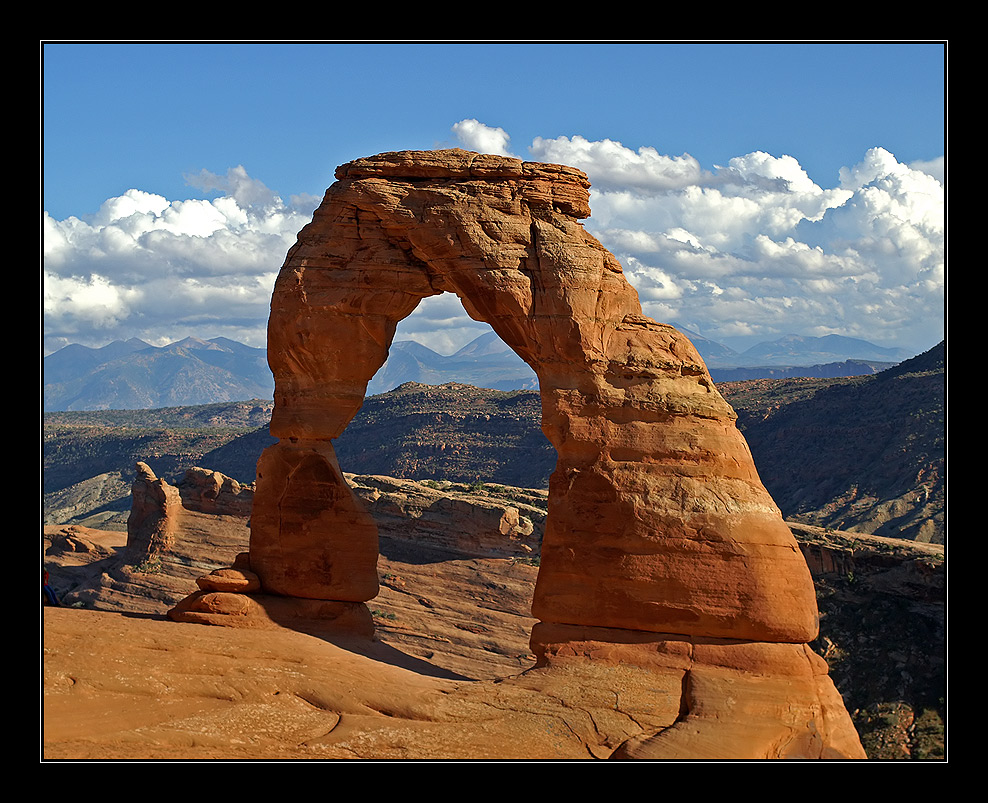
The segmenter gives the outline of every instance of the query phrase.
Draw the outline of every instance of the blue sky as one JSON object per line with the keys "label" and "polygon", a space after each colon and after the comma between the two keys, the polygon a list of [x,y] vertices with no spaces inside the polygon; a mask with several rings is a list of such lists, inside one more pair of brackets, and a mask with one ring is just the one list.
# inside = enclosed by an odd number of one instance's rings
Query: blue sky
{"label": "blue sky", "polygon": [[[697,327],[706,336],[737,344],[788,334],[845,334],[921,351],[943,337],[944,261],[943,196],[922,182],[933,174],[944,187],[946,47],[941,43],[805,44],[704,43],[582,44],[47,44],[42,44],[43,206],[45,249],[45,349],[74,341],[96,346],[122,336],[163,343],[187,334],[234,337],[261,346],[269,285],[294,237],[342,162],[383,151],[457,146],[505,152],[536,161],[566,161],[587,171],[595,186],[588,228],[618,257],[641,294],[647,313]],[[406,335],[448,351],[478,329],[446,300],[410,319]],[[763,208],[743,232],[713,218],[710,199]],[[175,305],[161,304],[162,284],[152,305],[142,289],[142,273],[173,280]],[[688,161],[693,172],[688,182],[640,182],[636,175],[669,175]],[[754,196],[753,188],[767,179],[787,181],[785,196]],[[778,209],[799,210],[804,219],[788,230],[769,220]],[[640,200],[637,217],[624,215],[630,197]],[[699,192],[706,204],[701,222],[692,203]],[[219,263],[220,252],[230,255],[227,275]],[[213,250],[195,254],[204,236]],[[811,195],[821,205],[807,212]]]}

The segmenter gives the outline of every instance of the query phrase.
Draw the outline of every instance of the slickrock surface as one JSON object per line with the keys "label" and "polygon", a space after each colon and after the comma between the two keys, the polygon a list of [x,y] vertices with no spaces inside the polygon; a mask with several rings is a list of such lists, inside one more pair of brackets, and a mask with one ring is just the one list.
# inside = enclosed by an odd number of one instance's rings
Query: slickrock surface
{"label": "slickrock surface", "polygon": [[660,681],[648,670],[575,661],[553,670],[540,669],[501,681],[469,681],[420,673],[417,662],[378,643],[338,642],[289,630],[265,630],[263,640],[253,631],[132,618],[97,612],[49,608],[45,611],[46,757],[50,759],[512,759],[522,760],[606,758],[626,738],[671,722],[678,715],[678,677]]}
{"label": "slickrock surface", "polygon": [[[171,543],[154,565],[121,534],[74,526],[46,528],[46,562],[56,589],[70,608],[44,610],[45,758],[54,759],[528,758],[642,758],[660,746],[665,758],[767,757],[813,747],[793,724],[812,715],[818,731],[828,720],[817,687],[822,663],[796,645],[729,644],[612,630],[604,641],[590,642],[585,628],[542,631],[539,669],[528,642],[536,622],[529,613],[538,559],[508,554],[518,548],[509,530],[499,545],[494,530],[512,503],[536,520],[545,494],[502,486],[471,489],[379,477],[347,477],[358,494],[377,494],[372,510],[381,532],[380,594],[367,605],[375,627],[374,639],[347,637],[242,586],[250,571],[229,569],[248,546],[246,519],[227,512],[208,514],[183,506],[171,529]],[[819,650],[832,655],[861,712],[876,757],[934,757],[935,733],[919,737],[932,712],[896,705],[896,727],[885,727],[890,699],[935,704],[936,686],[928,683],[930,702],[905,686],[907,674],[937,672],[935,634],[923,630],[942,598],[942,549],[814,530],[800,540],[825,590],[828,615]],[[165,621],[164,614],[198,587],[257,606],[250,628],[214,627]],[[202,487],[225,487],[226,478],[197,470]],[[854,630],[862,611],[887,614],[863,630]],[[803,689],[803,707],[792,707],[786,694],[795,686]],[[781,741],[770,723],[789,722]],[[769,670],[789,665],[784,681]],[[450,734],[458,729],[468,735],[461,745]],[[931,597],[930,612],[919,613],[924,597]],[[901,636],[883,640],[882,634],[902,628]]]}
{"label": "slickrock surface", "polygon": [[[810,712],[788,709],[776,694],[793,683],[766,677],[753,682],[750,673],[721,658],[705,666],[684,647],[665,650],[648,667],[596,655],[593,660],[566,658],[498,680],[467,680],[444,672],[384,643],[330,638],[283,628],[259,631],[181,623],[84,610],[48,608],[44,610],[45,759],[267,759],[568,760],[647,757],[655,739],[673,743],[664,752],[667,758],[773,758],[794,749],[805,756],[808,741],[826,736],[826,710],[818,704]],[[809,713],[822,730],[811,736],[801,721]],[[758,709],[778,714],[765,727]],[[695,698],[706,700],[703,707],[682,711]],[[775,719],[788,725],[782,740]],[[741,659],[745,670],[752,665],[750,657]]]}

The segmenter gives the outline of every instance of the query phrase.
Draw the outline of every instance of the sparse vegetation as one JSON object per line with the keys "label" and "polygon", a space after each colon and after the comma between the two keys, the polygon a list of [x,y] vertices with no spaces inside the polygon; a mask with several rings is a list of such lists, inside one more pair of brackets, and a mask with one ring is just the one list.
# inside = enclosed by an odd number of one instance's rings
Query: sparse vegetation
{"label": "sparse vegetation", "polygon": [[802,379],[762,380],[717,385],[738,414],[738,425],[749,444],[761,478],[786,518],[807,523],[943,544],[945,536],[945,382],[944,343],[935,348],[880,374],[837,380]]}
{"label": "sparse vegetation", "polygon": [[134,571],[143,574],[162,574],[163,568],[161,558],[157,554],[146,558],[134,567]]}

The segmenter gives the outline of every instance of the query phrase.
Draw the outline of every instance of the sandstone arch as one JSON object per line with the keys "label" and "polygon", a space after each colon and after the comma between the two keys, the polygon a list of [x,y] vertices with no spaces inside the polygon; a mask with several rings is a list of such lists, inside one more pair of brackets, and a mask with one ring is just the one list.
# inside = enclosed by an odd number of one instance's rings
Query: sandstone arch
{"label": "sandstone arch", "polygon": [[280,439],[259,460],[249,560],[267,592],[289,596],[361,602],[376,596],[376,528],[346,488],[331,445],[362,404],[367,383],[385,360],[397,325],[424,297],[453,291],[471,316],[486,323],[533,368],[540,380],[544,432],[560,455],[550,486],[550,507],[533,610],[547,642],[562,628],[597,628],[698,638],[726,638],[802,645],[816,637],[817,613],[812,581],[796,543],[760,481],[731,409],[717,391],[693,345],[677,330],[644,317],[638,298],[616,261],[578,222],[590,215],[587,177],[576,169],[456,151],[386,153],[341,166],[320,207],[287,256],[272,297],[267,349],[276,384],[271,433]]}

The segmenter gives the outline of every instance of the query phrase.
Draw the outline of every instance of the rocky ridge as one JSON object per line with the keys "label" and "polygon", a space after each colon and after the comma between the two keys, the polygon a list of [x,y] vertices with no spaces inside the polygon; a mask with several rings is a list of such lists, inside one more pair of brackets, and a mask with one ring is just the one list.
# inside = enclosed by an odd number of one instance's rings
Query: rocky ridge
{"label": "rocky ridge", "polygon": [[825,383],[808,380],[787,380],[776,384],[759,381],[722,389],[739,414],[739,425],[751,447],[762,478],[788,519],[819,526],[936,543],[946,543],[946,371],[945,342],[880,374]]}
{"label": "rocky ridge", "polygon": [[[735,411],[764,483],[788,520],[895,537],[920,537],[939,544],[945,540],[944,366],[941,346],[925,355],[929,368],[918,358],[908,363],[914,368],[892,383],[865,378],[826,380],[798,379],[745,381],[717,385]],[[207,465],[246,483],[254,482],[258,455],[273,441],[266,428],[272,403],[249,402],[167,410],[45,414],[45,524],[73,522],[106,529],[125,528],[134,463],[148,460],[163,476],[176,477],[195,465]],[[541,405],[536,391],[503,392],[454,384],[438,386],[411,384],[368,399],[334,446],[345,472],[467,483],[485,482],[546,489],[557,455],[541,431]],[[896,443],[896,455],[887,466],[872,455],[878,443]],[[864,451],[838,445],[866,444]],[[899,467],[899,475],[889,474],[889,464]]]}

